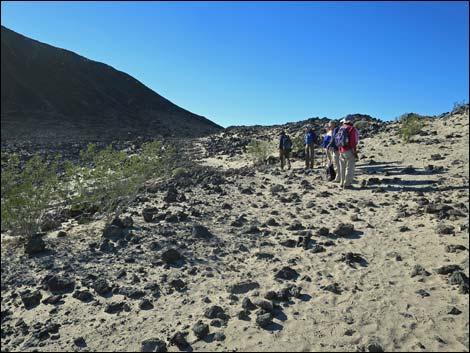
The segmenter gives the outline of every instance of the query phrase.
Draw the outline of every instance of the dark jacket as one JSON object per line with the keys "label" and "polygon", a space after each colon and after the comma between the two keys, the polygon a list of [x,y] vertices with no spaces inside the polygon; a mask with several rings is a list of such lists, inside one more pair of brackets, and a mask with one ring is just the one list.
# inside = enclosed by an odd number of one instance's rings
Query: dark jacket
{"label": "dark jacket", "polygon": [[279,147],[279,149],[284,149],[285,142],[284,142],[286,138],[287,140],[287,135],[284,134],[280,136]]}

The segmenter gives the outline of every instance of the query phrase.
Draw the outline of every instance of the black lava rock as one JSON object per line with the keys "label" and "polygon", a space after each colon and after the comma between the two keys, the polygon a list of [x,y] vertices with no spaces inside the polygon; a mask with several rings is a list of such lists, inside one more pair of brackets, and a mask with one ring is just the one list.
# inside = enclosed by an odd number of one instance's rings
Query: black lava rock
{"label": "black lava rock", "polygon": [[263,328],[267,328],[271,323],[272,325],[272,314],[270,313],[266,313],[257,316],[256,321],[257,325]]}
{"label": "black lava rock", "polygon": [[209,240],[213,238],[214,237],[212,233],[205,227],[201,225],[195,224],[192,228],[192,236],[199,239]]}
{"label": "black lava rock", "polygon": [[167,352],[167,346],[165,342],[161,340],[156,338],[151,338],[153,339],[148,339],[143,341],[141,345],[141,352]]}
{"label": "black lava rock", "polygon": [[443,275],[447,275],[457,271],[461,271],[462,269],[460,266],[456,265],[445,265],[436,270],[437,273]]}
{"label": "black lava rock", "polygon": [[183,257],[176,249],[172,248],[168,248],[168,249],[163,250],[161,257],[164,262],[168,264],[172,264],[178,261],[183,259]]}
{"label": "black lava rock", "polygon": [[56,275],[48,275],[45,280],[47,285],[48,290],[55,294],[58,293],[71,292],[74,290],[75,286],[75,281],[72,279],[65,277],[60,277]]}
{"label": "black lava rock", "polygon": [[144,208],[142,212],[142,216],[143,216],[145,222],[152,222],[155,215],[157,211],[156,208],[152,207],[154,208]]}
{"label": "black lava rock", "polygon": [[170,345],[176,345],[180,350],[184,350],[188,348],[189,346],[189,344],[186,339],[184,334],[181,332],[176,332],[170,339],[169,341]]}
{"label": "black lava rock", "polygon": [[35,291],[33,292],[24,292],[20,294],[20,296],[25,308],[28,310],[40,304],[40,300],[42,299],[42,295],[39,291]]}
{"label": "black lava rock", "polygon": [[412,271],[411,272],[411,277],[414,277],[419,275],[424,276],[429,276],[430,274],[425,268],[420,265],[415,265]]}
{"label": "black lava rock", "polygon": [[192,327],[192,329],[195,335],[198,339],[204,339],[209,333],[209,326],[199,321]]}
{"label": "black lava rock", "polygon": [[24,245],[24,250],[26,254],[30,255],[34,255],[42,252],[46,250],[46,245],[43,239],[42,238],[44,234],[42,233],[36,233],[27,239],[26,243]]}
{"label": "black lava rock", "polygon": [[154,308],[154,306],[150,300],[148,299],[143,299],[139,304],[139,308],[142,310],[150,310]]}
{"label": "black lava rock", "polygon": [[108,224],[104,229],[102,235],[103,238],[115,240],[120,239],[124,237],[124,235],[122,227],[117,226],[113,224]]}
{"label": "black lava rock", "polygon": [[275,277],[276,279],[289,280],[295,280],[299,277],[299,273],[295,270],[287,266],[284,267],[276,273]]}
{"label": "black lava rock", "polygon": [[340,295],[342,292],[342,291],[338,283],[333,283],[328,285],[320,288],[322,288],[324,290],[332,292],[332,293]]}
{"label": "black lava rock", "polygon": [[352,235],[354,232],[354,226],[355,225],[351,224],[340,223],[337,227],[333,232],[335,235],[346,237]]}
{"label": "black lava rock", "polygon": [[204,315],[206,318],[210,319],[214,319],[218,318],[221,319],[225,319],[226,315],[223,309],[219,306],[217,306],[215,305],[205,310]]}
{"label": "black lava rock", "polygon": [[260,308],[267,312],[269,312],[273,311],[274,307],[273,308],[273,303],[270,301],[262,299],[258,299],[254,301],[254,303],[255,305]]}
{"label": "black lava rock", "polygon": [[83,348],[87,346],[85,339],[83,337],[79,337],[74,339],[74,344],[78,347]]}
{"label": "black lava rock", "polygon": [[248,311],[251,311],[256,309],[256,307],[251,301],[249,298],[244,298],[242,302],[242,308]]}
{"label": "black lava rock", "polygon": [[108,283],[105,279],[97,279],[93,284],[93,288],[96,292],[98,294],[101,296],[105,296],[109,294],[111,292],[111,288]]}
{"label": "black lava rock", "polygon": [[93,300],[94,298],[92,294],[87,290],[76,290],[73,295],[73,297],[83,302],[89,302]]}
{"label": "black lava rock", "polygon": [[324,252],[327,250],[324,247],[318,244],[317,244],[313,245],[313,246],[311,250],[312,253],[319,253]]}
{"label": "black lava rock", "polygon": [[107,304],[104,311],[109,314],[115,314],[124,311],[128,312],[131,310],[128,304],[124,302],[119,302],[117,303],[111,303]]}

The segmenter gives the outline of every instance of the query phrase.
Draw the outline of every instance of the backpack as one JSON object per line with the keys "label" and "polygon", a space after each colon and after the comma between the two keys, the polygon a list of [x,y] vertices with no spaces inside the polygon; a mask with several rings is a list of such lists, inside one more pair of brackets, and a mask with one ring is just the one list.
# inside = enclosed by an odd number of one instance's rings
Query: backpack
{"label": "backpack", "polygon": [[347,147],[349,144],[349,140],[348,127],[341,127],[336,134],[334,138],[334,143],[336,146],[337,147]]}
{"label": "backpack", "polygon": [[337,126],[333,131],[332,134],[330,141],[327,147],[333,149],[331,150],[337,151],[338,149],[338,148],[335,143],[335,138],[337,133],[339,129]]}
{"label": "backpack", "polygon": [[292,150],[292,144],[293,146],[291,139],[287,136],[285,136],[283,142],[283,149],[286,150]]}
{"label": "backpack", "polygon": [[332,164],[331,164],[327,166],[325,172],[325,179],[328,181],[333,181],[336,177],[336,173]]}

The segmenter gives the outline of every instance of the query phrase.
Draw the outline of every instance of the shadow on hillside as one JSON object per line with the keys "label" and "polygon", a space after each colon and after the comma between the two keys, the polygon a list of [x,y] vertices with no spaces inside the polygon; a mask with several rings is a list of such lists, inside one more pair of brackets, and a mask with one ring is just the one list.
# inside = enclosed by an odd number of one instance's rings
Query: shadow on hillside
{"label": "shadow on hillside", "polygon": [[412,180],[392,179],[384,179],[377,185],[390,186],[396,185],[401,186],[415,186],[439,184],[440,182],[437,180]]}
{"label": "shadow on hillside", "polygon": [[390,165],[398,166],[402,163],[399,161],[393,161],[385,162],[387,161],[380,162],[376,162],[372,160],[369,160],[371,161],[361,163],[357,163],[357,166],[376,167],[382,167]]}
{"label": "shadow on hillside", "polygon": [[371,185],[366,185],[361,187],[361,190],[379,190],[381,189],[388,192],[391,191],[410,191],[419,192],[417,191],[426,192],[446,191],[463,190],[469,190],[469,185],[455,186],[439,186],[442,181],[434,179],[428,180],[404,180],[400,178],[392,178],[390,179],[381,179],[377,184]]}
{"label": "shadow on hillside", "polygon": [[363,234],[364,236],[364,233],[365,232],[356,230],[351,235],[347,236],[339,236],[333,233],[330,233],[326,235],[322,235],[321,237],[331,239],[331,240],[344,239],[356,240],[360,239]]}
{"label": "shadow on hillside", "polygon": [[349,266],[355,269],[357,269],[356,263],[357,264],[363,268],[368,267],[369,263],[367,260],[361,257],[361,258],[356,261],[352,263],[348,264]]}
{"label": "shadow on hillside", "polygon": [[299,298],[301,301],[306,302],[310,301],[312,298],[313,297],[307,294],[302,294]]}
{"label": "shadow on hillside", "polygon": [[[214,342],[215,338],[215,333],[211,333],[209,334],[204,338],[202,340],[207,343],[211,343]],[[192,352],[192,347],[191,350]]]}
{"label": "shadow on hillside", "polygon": [[463,186],[456,186],[436,187],[426,186],[422,187],[410,186],[403,185],[399,186],[383,185],[375,185],[373,186],[366,186],[361,188],[361,190],[369,190],[376,191],[383,190],[383,192],[424,192],[422,193],[431,192],[456,191],[457,190],[469,190],[469,185]]}
{"label": "shadow on hillside", "polygon": [[273,318],[275,318],[280,321],[283,322],[287,321],[288,318],[282,310],[283,309],[275,309],[273,312]]}
{"label": "shadow on hillside", "polygon": [[29,255],[27,255],[29,259],[35,259],[40,260],[42,259],[51,257],[51,256],[56,254],[56,251],[50,250],[51,249],[47,249],[41,252]]}
{"label": "shadow on hillside", "polygon": [[171,268],[176,269],[180,269],[184,267],[187,263],[187,261],[183,260],[179,260],[174,262],[166,264],[165,263],[165,267],[169,269]]}
{"label": "shadow on hillside", "polygon": [[423,176],[440,175],[447,172],[444,170],[426,170],[407,166],[403,166],[398,162],[376,162],[378,163],[357,165],[357,171],[358,175],[366,175],[385,174],[385,176],[390,176],[393,178],[380,178],[378,182],[371,185],[360,186],[360,190],[370,190],[380,192],[401,192],[405,191],[414,192],[436,192],[460,190],[468,190],[469,186],[438,186],[442,181],[434,179],[428,180],[404,180],[396,176],[406,175],[409,176]]}
{"label": "shadow on hillside", "polygon": [[389,163],[391,164],[387,164],[361,165],[357,165],[355,169],[359,172],[362,172],[362,174],[372,175],[377,174],[386,174],[390,176],[405,175],[418,175],[416,176],[425,175],[437,175],[446,173],[444,170],[436,170],[434,169],[430,170],[426,170],[419,168],[414,168],[410,171],[409,166],[398,166],[400,165]]}
{"label": "shadow on hillside", "polygon": [[[193,352],[194,350],[192,346],[188,343],[186,346],[178,347],[179,351],[184,352]],[[209,343],[214,341],[214,335],[213,333],[211,338],[210,336],[210,342],[207,343]]]}
{"label": "shadow on hillside", "polygon": [[265,327],[263,329],[267,331],[281,331],[284,327],[282,325],[272,322],[274,323],[272,323]]}

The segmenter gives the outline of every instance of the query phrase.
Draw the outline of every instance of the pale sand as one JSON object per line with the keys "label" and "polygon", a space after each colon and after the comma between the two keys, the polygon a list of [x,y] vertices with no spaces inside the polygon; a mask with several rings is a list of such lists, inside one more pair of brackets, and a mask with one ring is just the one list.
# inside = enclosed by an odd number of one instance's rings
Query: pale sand
{"label": "pale sand", "polygon": [[[188,200],[201,200],[201,204],[195,206],[203,215],[199,221],[225,243],[226,256],[213,258],[212,248],[202,241],[191,249],[199,274],[192,276],[185,273],[182,277],[188,284],[188,292],[164,295],[153,301],[155,308],[148,311],[138,311],[138,301],[127,300],[133,311],[112,316],[103,312],[103,305],[85,304],[67,296],[57,315],[50,316],[48,312],[53,306],[40,305],[26,312],[21,304],[13,313],[14,321],[21,317],[28,323],[61,317],[60,339],[56,341],[47,340],[40,351],[65,351],[73,348],[73,338],[83,336],[90,351],[139,351],[142,340],[155,337],[165,340],[177,331],[190,330],[188,340],[195,351],[355,351],[376,341],[387,351],[469,351],[469,308],[468,295],[460,294],[457,288],[448,284],[446,276],[434,273],[435,269],[447,264],[459,264],[468,277],[468,251],[469,246],[468,217],[441,221],[423,212],[415,192],[423,188],[425,197],[432,201],[438,199],[468,203],[469,157],[468,116],[455,116],[450,119],[429,122],[429,130],[438,132],[436,136],[419,137],[420,141],[440,137],[442,144],[425,145],[421,143],[384,145],[381,135],[361,141],[360,155],[370,157],[358,161],[356,185],[371,177],[402,180],[385,186],[386,192],[376,194],[377,184],[360,190],[341,190],[334,184],[321,180],[321,168],[308,176],[299,173],[303,165],[303,161],[294,161],[292,170],[273,175],[270,170],[246,177],[232,178],[233,182],[221,185],[228,195],[222,196],[207,192],[198,186],[185,194]],[[255,324],[256,315],[252,312],[250,321],[241,321],[236,316],[241,309],[241,300],[259,292],[261,298],[268,290],[278,290],[285,286],[274,279],[275,270],[289,265],[303,276],[310,276],[311,282],[299,279],[293,283],[301,286],[304,300],[296,299],[282,309],[284,314],[274,319],[275,325],[271,331],[262,329]],[[310,250],[283,247],[279,242],[288,239],[297,240],[297,232],[286,230],[293,220],[299,220],[305,228],[313,232],[324,225],[332,230],[341,222],[352,223],[358,232],[353,238],[332,238],[336,245],[326,248],[326,252],[313,254]],[[200,319],[207,323],[212,321],[203,317],[204,310],[212,305],[220,305],[232,317],[225,328],[211,327],[211,332],[223,331],[226,337],[224,342],[196,341],[190,327]],[[129,274],[143,266],[147,272],[144,280],[159,282],[162,274],[181,275],[181,269],[164,270],[149,263],[125,264],[122,258],[115,258],[108,267],[88,262],[87,267],[112,278],[119,268],[126,268]],[[90,240],[98,241],[103,222],[97,222],[84,226],[74,226],[65,241],[76,240],[70,251],[86,247]],[[248,279],[259,282],[260,288],[238,296],[239,303],[231,303],[227,286]],[[247,235],[229,224],[243,213],[250,222],[270,231],[269,235]],[[246,157],[224,158],[202,159],[203,164],[225,169],[251,165]],[[367,261],[367,266],[354,269],[338,259],[346,252],[360,253]],[[269,187],[280,183],[288,189],[280,196],[298,194],[301,201],[286,204],[271,194]],[[411,164],[419,171],[411,175],[366,175],[364,171],[371,170],[396,172]],[[148,236],[163,239],[155,232],[163,226],[157,223],[145,223],[140,215],[133,217],[137,226],[148,227]],[[455,226],[455,235],[438,235],[435,229],[439,223]],[[417,263],[432,273],[427,277],[411,277],[410,273]],[[449,168],[442,174],[427,174],[422,168],[429,164]],[[337,282],[343,290],[341,295],[334,294],[319,287]],[[468,250],[459,253],[446,253],[447,244],[462,244]],[[162,193],[156,193],[146,205],[162,206]],[[275,260],[259,260],[254,255],[260,251],[272,254]],[[252,196],[241,194],[238,186],[251,186],[255,192]],[[123,300],[120,294],[108,299],[96,296],[99,303]],[[275,218],[280,225],[276,227],[262,227],[269,218]],[[305,190],[300,183],[304,179],[312,184],[314,190]],[[446,160],[432,161],[430,156],[437,153],[446,156]],[[446,140],[443,136],[458,132],[464,137]],[[190,210],[190,206],[172,205],[169,210]],[[399,209],[408,211],[410,215],[396,220]],[[448,315],[453,306],[462,311],[461,315]],[[431,296],[422,298],[415,292],[424,289]],[[233,210],[220,209],[223,202],[232,204]],[[373,203],[378,207],[360,206],[360,200]],[[157,253],[145,250],[146,256],[153,260]],[[327,198],[318,195],[327,190],[333,195]],[[322,242],[330,238],[314,236],[313,240]],[[335,207],[339,202],[347,203],[346,209]],[[237,251],[240,245],[247,246],[248,252]],[[41,279],[48,271],[39,271],[36,278]],[[312,208],[305,207],[310,200],[316,203]],[[410,231],[400,232],[399,228],[406,225]],[[367,165],[370,159],[376,160],[377,165]],[[211,300],[211,305],[202,301],[206,296]],[[351,216],[356,214],[359,220],[351,221]],[[320,214],[321,209],[327,210],[329,214]],[[354,211],[353,206],[361,207],[359,212]],[[388,136],[392,140],[398,141],[397,136]],[[427,183],[440,180],[439,185]],[[179,351],[173,345],[169,351]],[[398,253],[403,261],[395,260]],[[21,351],[22,343],[14,350]]]}

